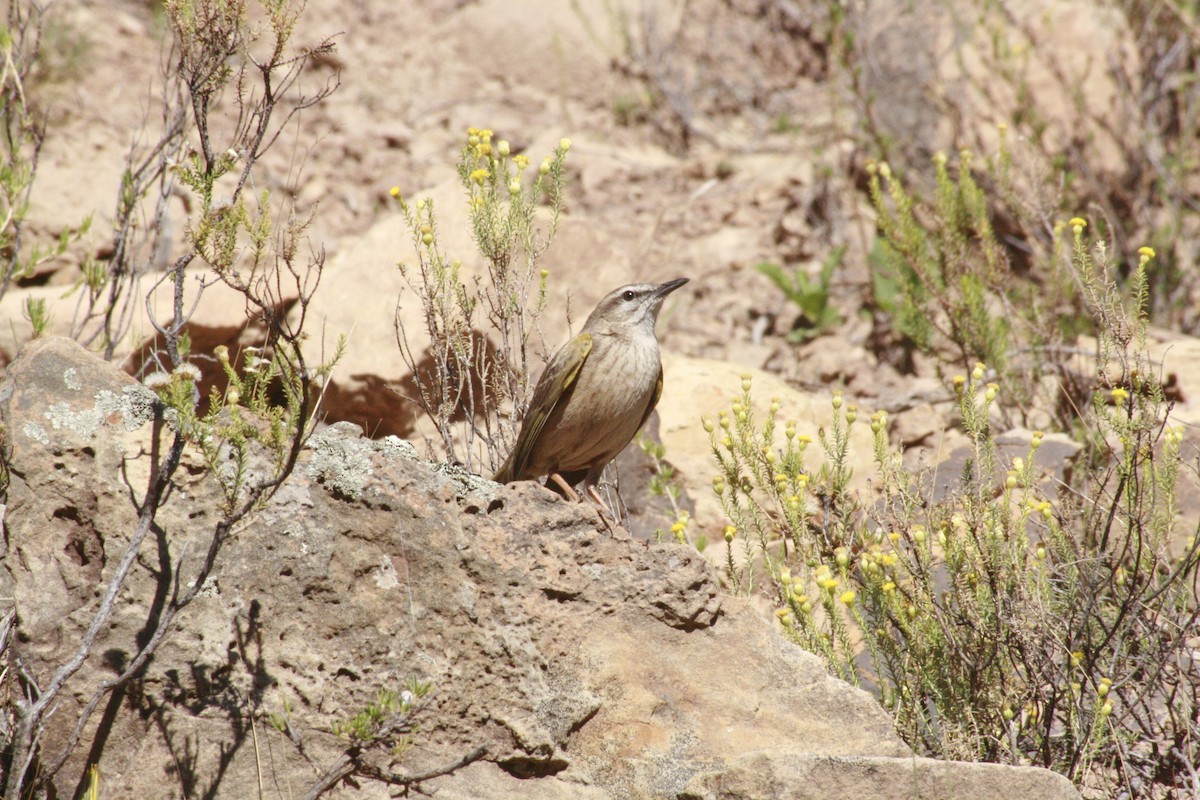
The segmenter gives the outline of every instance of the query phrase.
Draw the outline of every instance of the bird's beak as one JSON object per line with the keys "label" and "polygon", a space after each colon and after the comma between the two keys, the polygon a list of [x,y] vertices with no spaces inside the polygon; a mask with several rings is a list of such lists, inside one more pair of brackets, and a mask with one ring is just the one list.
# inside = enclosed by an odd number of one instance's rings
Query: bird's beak
{"label": "bird's beak", "polygon": [[679,278],[661,284],[654,290],[653,294],[660,298],[665,296],[688,282],[689,278]]}

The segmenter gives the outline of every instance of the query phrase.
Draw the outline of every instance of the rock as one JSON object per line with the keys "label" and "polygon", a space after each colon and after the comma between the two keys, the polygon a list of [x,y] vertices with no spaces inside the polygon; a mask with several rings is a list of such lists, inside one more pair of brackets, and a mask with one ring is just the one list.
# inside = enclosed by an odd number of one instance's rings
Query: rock
{"label": "rock", "polygon": [[[1062,0],[1053,4],[1021,0],[1006,4],[1003,10],[967,3],[873,9],[853,18],[857,36],[872,55],[862,77],[867,91],[878,94],[879,102],[873,108],[873,122],[907,148],[910,156],[967,147],[986,155],[994,152],[998,143],[997,125],[1037,116],[1040,144],[1050,153],[1085,147],[1092,170],[1117,177],[1128,168],[1123,140],[1135,122],[1120,115],[1118,98],[1137,87],[1122,88],[1119,76],[1138,76],[1142,70],[1137,46],[1124,14],[1116,7],[1099,7],[1084,0]],[[931,43],[917,52],[910,46],[915,36]],[[1085,96],[1075,95],[1073,87],[1088,86]],[[943,98],[945,107],[929,101],[930,97]],[[998,36],[1005,44],[998,50]]]}
{"label": "rock", "polygon": [[783,762],[758,752],[734,759],[722,772],[698,775],[678,798],[682,800],[737,800],[785,796],[802,800],[852,797],[858,800],[889,800],[900,798],[1038,797],[1046,800],[1076,798],[1079,794],[1064,776],[1048,776],[1044,770],[981,764],[960,764],[923,758],[891,759],[872,757],[832,757],[800,754]]}
{"label": "rock", "polygon": [[[73,794],[88,759],[100,762],[103,795],[243,797],[259,781],[298,797],[348,744],[330,733],[331,724],[357,715],[383,689],[400,689],[412,676],[432,683],[410,745],[388,769],[415,772],[449,764],[482,746],[483,759],[421,786],[449,798],[688,798],[878,796],[1000,797],[1076,797],[1068,782],[1048,771],[915,760],[871,696],[829,677],[816,657],[787,642],[742,600],[723,594],[708,563],[687,546],[636,543],[621,529],[607,530],[589,506],[569,504],[530,482],[504,487],[426,465],[396,440],[368,441],[346,425],[330,427],[270,503],[226,540],[204,592],[181,613],[140,680],[94,725],[54,782],[58,796]],[[145,484],[152,426],[136,427],[150,398],[128,377],[68,342],[49,340],[26,347],[0,387],[0,414],[8,432],[10,480],[0,587],[0,613],[15,607],[19,629],[12,640],[31,678],[41,684],[74,651],[126,543]],[[91,656],[70,682],[42,742],[53,754],[98,683],[129,658],[176,580],[185,587],[221,513],[213,479],[190,461],[180,472]],[[303,740],[312,764],[263,718],[278,713]],[[385,786],[361,779],[361,789],[335,788],[331,797],[387,797]]]}

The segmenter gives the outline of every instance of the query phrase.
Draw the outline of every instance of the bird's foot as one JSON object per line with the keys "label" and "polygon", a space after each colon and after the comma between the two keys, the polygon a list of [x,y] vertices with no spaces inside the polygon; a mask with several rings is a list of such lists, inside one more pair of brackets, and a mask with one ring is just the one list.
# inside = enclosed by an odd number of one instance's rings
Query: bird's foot
{"label": "bird's foot", "polygon": [[549,480],[562,490],[565,497],[572,502],[578,502],[582,499],[559,473],[555,472],[549,475]]}

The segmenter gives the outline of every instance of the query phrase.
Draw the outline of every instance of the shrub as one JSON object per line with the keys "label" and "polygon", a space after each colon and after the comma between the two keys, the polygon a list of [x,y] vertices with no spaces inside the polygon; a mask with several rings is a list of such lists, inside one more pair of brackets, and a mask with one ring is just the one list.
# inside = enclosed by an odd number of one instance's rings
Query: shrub
{"label": "shrub", "polygon": [[1104,242],[1088,242],[1083,219],[1074,219],[1066,252],[1099,336],[1096,391],[1080,412],[1083,452],[1069,486],[1043,480],[1036,459],[1045,434],[1033,432],[1026,454],[1005,461],[998,454],[993,423],[1006,396],[982,363],[951,382],[971,452],[954,491],[935,495],[929,469],[910,471],[888,442],[886,414],[871,415],[876,452],[871,497],[848,492],[848,431],[859,422],[857,409],[835,393],[833,425],[817,433],[825,463],[815,472],[806,462],[811,440],[786,422],[782,444],[777,435],[778,402],[763,421],[753,417],[748,378],[730,410],[705,421],[719,468],[713,487],[731,523],[725,539],[746,552],[739,564],[729,554],[729,581],[738,591],[767,590],[777,599],[779,620],[788,637],[823,657],[833,674],[873,688],[910,746],[933,756],[1038,764],[1063,772],[1079,785],[1115,785],[1138,796],[1171,795],[1189,785],[1200,757],[1200,669],[1189,651],[1198,616],[1199,544],[1178,530],[1182,429],[1169,425],[1169,406],[1145,343],[1151,250],[1144,248],[1125,295],[1119,290]]}
{"label": "shrub", "polygon": [[[409,203],[396,188],[392,192],[413,235],[417,266],[399,265],[422,313],[424,338],[405,327],[402,312],[406,297],[399,297],[395,319],[396,338],[403,358],[413,376],[414,400],[435,426],[440,442],[428,442],[429,448],[478,472],[497,468],[514,442],[532,392],[535,334],[540,338],[539,319],[545,307],[549,273],[537,265],[555,235],[563,201],[563,170],[571,142],[565,138],[533,171],[527,155],[511,153],[509,142],[495,139],[492,130],[471,128],[462,149],[456,171],[467,196],[472,234],[486,266],[486,277],[464,275],[461,262],[444,253],[438,241],[435,210],[431,198]],[[544,232],[538,224],[537,210],[544,196],[550,216]]]}

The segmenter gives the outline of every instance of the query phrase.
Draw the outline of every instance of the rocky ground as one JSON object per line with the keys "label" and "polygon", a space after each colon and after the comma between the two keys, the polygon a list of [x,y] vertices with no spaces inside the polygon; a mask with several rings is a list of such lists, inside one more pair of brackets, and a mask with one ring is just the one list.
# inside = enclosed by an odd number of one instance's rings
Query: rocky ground
{"label": "rocky ground", "polygon": [[[901,364],[875,345],[876,320],[862,314],[876,229],[863,188],[865,162],[876,152],[862,134],[866,114],[905,156],[995,145],[995,126],[1025,103],[986,79],[988,42],[951,11],[863,7],[846,22],[870,56],[853,92],[829,48],[832,20],[820,4],[710,0],[671,3],[450,0],[411,2],[309,0],[295,39],[303,47],[334,34],[337,48],[300,81],[305,89],[341,82],[329,100],[301,113],[272,150],[255,186],[293,200],[328,262],[309,325],[314,349],[348,333],[350,346],[324,402],[328,420],[356,423],[375,439],[392,434],[422,443],[393,329],[397,299],[406,288],[396,264],[413,259],[411,237],[388,192],[437,199],[443,247],[477,269],[454,165],[468,126],[486,126],[536,160],[569,136],[567,205],[559,234],[546,256],[551,303],[542,324],[552,350],[601,296],[622,283],[690,277],[660,318],[667,380],[655,427],[695,513],[693,534],[715,540],[724,523],[707,488],[713,470],[700,418],[724,408],[749,371],[762,401],[779,396],[783,414],[813,432],[828,418],[828,392],[840,387],[865,410],[889,410],[892,440],[939,459],[960,444],[947,379],[932,362]],[[141,729],[132,723],[110,744],[114,782],[135,796],[164,775],[136,772],[137,743],[175,760],[165,776],[181,795],[242,796],[253,778],[244,719],[219,713],[212,697],[292,698],[313,714],[345,713],[378,683],[410,673],[407,659],[424,659],[443,692],[426,768],[486,745],[488,756],[445,782],[445,796],[539,796],[663,797],[664,762],[690,765],[670,778],[671,797],[763,796],[762,779],[800,787],[861,776],[857,797],[880,796],[903,773],[979,787],[967,773],[913,760],[864,698],[826,680],[813,659],[788,649],[785,666],[738,665],[756,675],[714,709],[689,686],[727,686],[712,639],[758,643],[742,656],[758,663],[785,646],[736,601],[722,596],[699,558],[598,536],[587,511],[552,506],[531,487],[500,490],[497,510],[424,468],[355,440],[370,452],[374,473],[361,497],[332,497],[315,476],[278,501],[210,602],[211,626],[163,660]],[[167,30],[157,7],[135,0],[84,0],[51,8],[53,68],[40,80],[49,127],[30,210],[31,234],[48,241],[93,214],[92,232],[73,250],[0,299],[0,367],[10,365],[30,332],[19,308],[28,297],[48,300],[55,334],[71,333],[82,253],[105,251],[125,153],[153,138]],[[1130,131],[1114,106],[1119,74],[1100,65],[1139,57],[1114,11],[1080,1],[1012,5],[1010,35],[1028,38],[1025,67],[1049,140],[1068,142],[1082,112],[1105,121],[1088,141],[1096,175],[1121,176]],[[765,260],[813,275],[838,247],[846,248],[831,291],[841,322],[805,344],[787,342],[798,311],[754,266]],[[196,353],[253,339],[240,300],[214,288],[199,303],[191,329]],[[1176,420],[1200,424],[1197,340],[1164,331],[1154,347],[1179,389]],[[87,595],[89,557],[61,567],[61,554],[43,554],[64,584],[43,618],[49,661],[66,631],[55,624]],[[634,459],[621,472],[639,535],[670,521],[639,497],[646,465]],[[1022,780],[1039,796],[1071,795],[1044,773],[1011,772],[993,779],[1015,798]],[[139,314],[117,360],[135,375],[152,328]],[[390,537],[396,521],[433,514],[449,527],[398,544]],[[155,262],[160,269],[184,237],[190,205],[181,192],[170,201],[171,244]],[[760,708],[770,669],[796,669],[795,693]],[[312,537],[313,559],[283,552],[252,564],[277,536]],[[41,460],[18,473],[32,495],[59,490]],[[495,696],[514,693],[503,712],[466,677],[493,670]],[[321,655],[312,653],[300,619],[325,620]],[[852,454],[860,478],[869,474],[869,439],[861,429]],[[231,788],[216,788],[228,764],[213,742],[233,736]],[[553,777],[555,788],[531,795],[519,777]],[[107,552],[116,545],[87,533],[77,552]],[[268,590],[300,571],[312,573],[281,597]],[[11,498],[5,531],[23,526],[20,501]],[[315,521],[299,532],[285,522],[299,507]],[[87,531],[48,507],[27,513]],[[347,592],[353,596],[341,609],[311,603]],[[532,574],[512,597],[503,576]],[[662,587],[638,584],[644,570],[665,578]],[[540,525],[556,530],[553,542],[533,538]],[[661,662],[638,663],[646,649],[661,651]],[[165,297],[153,294],[150,311],[164,313]],[[111,500],[111,484],[90,490]],[[870,730],[865,744],[846,731]],[[142,277],[145,292],[162,272]]]}
{"label": "rocky ground", "polygon": [[[353,718],[384,689],[402,687],[417,676],[434,688],[413,719],[402,758],[372,752],[367,766],[393,775],[435,775],[419,787],[448,798],[642,798],[845,797],[1078,797],[1068,780],[1045,770],[917,759],[895,734],[888,716],[869,695],[829,676],[818,658],[785,641],[745,600],[727,595],[709,564],[690,547],[635,542],[625,531],[600,525],[594,508],[567,503],[528,482],[507,487],[436,472],[395,437],[371,441],[343,422],[317,434],[300,468],[257,518],[226,542],[217,568],[132,690],[119,693],[83,730],[92,747],[78,749],[56,782],[59,797],[73,792],[87,762],[101,764],[103,797],[245,797],[261,786],[269,797],[303,797],[335,768],[348,740],[332,735],[331,724]],[[19,609],[24,670],[48,676],[84,638],[104,579],[112,574],[137,520],[127,494],[143,487],[156,437],[146,421],[145,388],[68,340],[50,338],[26,349],[0,388],[0,419],[13,431],[0,592]],[[219,515],[216,486],[192,453],[96,646],[98,654],[74,679],[42,741],[48,760],[62,749],[73,720],[96,687],[132,658],[131,643],[147,636],[171,596],[171,582],[196,573]],[[332,797],[390,797],[384,784],[357,775]]]}

